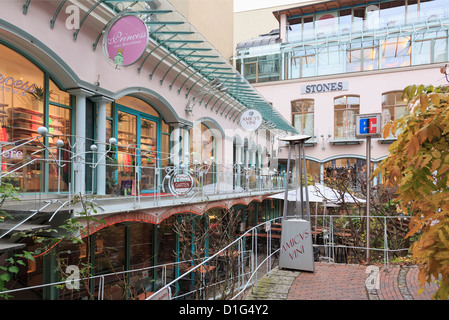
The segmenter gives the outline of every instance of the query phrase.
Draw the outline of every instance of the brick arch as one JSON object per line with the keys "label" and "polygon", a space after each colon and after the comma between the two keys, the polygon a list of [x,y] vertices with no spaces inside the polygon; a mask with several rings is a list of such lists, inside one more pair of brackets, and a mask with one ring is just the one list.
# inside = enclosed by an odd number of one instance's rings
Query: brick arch
{"label": "brick arch", "polygon": [[119,223],[126,222],[140,222],[144,223],[157,224],[157,217],[144,212],[136,212],[131,212],[116,214],[107,217],[102,219],[101,218],[102,222],[96,222],[89,226],[89,230],[86,225],[82,231],[81,234],[83,238],[89,235],[91,235],[105,228]]}
{"label": "brick arch", "polygon": [[124,222],[135,222],[148,223],[156,225],[176,214],[189,213],[195,214],[200,216],[212,208],[216,208],[229,209],[236,205],[244,205],[246,206],[255,201],[260,203],[267,197],[263,196],[256,196],[242,199],[231,199],[227,201],[221,201],[201,203],[195,205],[171,207],[170,209],[159,208],[159,209],[146,212],[142,211],[127,212],[114,214],[101,219],[103,222],[96,222],[90,225],[88,230],[86,225],[80,233],[83,238],[89,235],[91,235],[107,227]]}

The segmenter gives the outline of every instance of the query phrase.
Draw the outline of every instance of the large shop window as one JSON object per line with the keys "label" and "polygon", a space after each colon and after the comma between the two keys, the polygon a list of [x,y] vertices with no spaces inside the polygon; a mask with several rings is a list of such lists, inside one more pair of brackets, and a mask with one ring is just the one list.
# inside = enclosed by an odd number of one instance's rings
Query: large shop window
{"label": "large shop window", "polygon": [[[361,191],[365,184],[366,178],[366,160],[362,159],[350,158],[342,158],[329,161],[324,164],[324,172],[325,182],[330,185],[338,185],[342,183],[346,184],[350,188],[352,188],[356,191]],[[373,163],[371,163],[371,173],[373,169]]]}
{"label": "large shop window", "polygon": [[300,134],[305,135],[314,136],[314,99],[303,99],[301,100],[296,100],[291,102],[292,110],[292,123],[295,128]]}
{"label": "large shop window", "polygon": [[159,114],[155,109],[145,102],[135,97],[126,96],[116,101],[117,111],[117,133],[119,143],[118,154],[118,187],[121,195],[125,195],[136,194],[137,187],[143,193],[155,191],[157,182],[155,172],[159,161],[164,159],[163,155],[168,153],[166,139],[162,139],[161,134],[165,137],[168,133],[161,130],[169,130],[169,126],[163,122]]}
{"label": "large shop window", "polygon": [[247,58],[243,59],[243,74],[246,79],[251,83],[257,83],[271,81],[275,81],[280,80],[280,76],[281,56],[278,54],[271,55],[267,55],[258,57],[251,58]]}
{"label": "large shop window", "polygon": [[417,65],[435,63],[447,61],[448,59],[448,42],[447,31],[437,31],[435,32],[429,32],[416,35],[414,39],[413,50],[412,54],[413,64]]}
{"label": "large shop window", "polygon": [[[25,192],[60,191],[67,191],[70,180],[70,151],[68,139],[71,132],[71,121],[70,94],[59,89],[55,83],[42,71],[26,58],[6,46],[0,45],[0,58],[2,62],[0,66],[0,142],[2,146],[1,166],[2,182],[11,183]],[[19,148],[12,149],[17,145],[38,136],[37,129],[42,126],[47,126],[49,133],[49,138],[41,141],[47,144],[55,158],[45,152],[40,143],[35,140]],[[43,161],[44,158],[57,159],[65,166],[60,168],[53,162],[47,163]],[[56,148],[56,140],[63,140],[66,145],[60,153]],[[5,172],[11,172],[5,176]]]}
{"label": "large shop window", "polygon": [[359,114],[360,104],[360,100],[359,96],[351,96],[346,96],[338,97],[334,99],[334,136],[335,140],[348,140],[355,139],[355,119],[357,114]]}

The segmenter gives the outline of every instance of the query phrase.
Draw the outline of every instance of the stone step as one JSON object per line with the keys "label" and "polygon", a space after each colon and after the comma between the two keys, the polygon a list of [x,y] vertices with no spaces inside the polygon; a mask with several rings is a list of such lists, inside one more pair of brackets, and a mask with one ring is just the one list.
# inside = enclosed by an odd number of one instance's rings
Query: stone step
{"label": "stone step", "polygon": [[0,252],[2,252],[10,250],[14,250],[22,248],[26,247],[25,246],[25,244],[17,243],[10,243],[4,240],[0,240]]}
{"label": "stone step", "polygon": [[43,229],[44,230],[50,228],[50,225],[46,225],[34,224],[24,223],[18,226],[17,225],[21,222],[15,223],[17,224],[13,223],[7,222],[9,223],[0,223],[0,230],[9,230],[14,229],[14,231],[35,231]]}

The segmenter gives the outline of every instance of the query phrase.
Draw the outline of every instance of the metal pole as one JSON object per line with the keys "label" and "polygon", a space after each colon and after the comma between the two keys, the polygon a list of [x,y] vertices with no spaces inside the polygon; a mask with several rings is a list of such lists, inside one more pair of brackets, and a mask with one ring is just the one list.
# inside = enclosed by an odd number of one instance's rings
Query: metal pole
{"label": "metal pole", "polygon": [[370,259],[370,204],[370,170],[371,160],[370,162],[371,156],[371,138],[369,135],[366,139],[366,240],[366,259],[368,263]]}
{"label": "metal pole", "polygon": [[290,171],[290,167],[291,149],[291,144],[289,143],[288,155],[286,172],[285,189],[284,205],[283,212],[283,217],[284,219],[287,217],[288,201],[288,186],[290,174],[289,171]]}
{"label": "metal pole", "polygon": [[302,181],[303,173],[301,157],[301,149],[299,144],[297,144],[296,147],[296,153],[297,159],[296,157],[297,169],[297,175],[299,180],[300,192],[300,208],[301,216],[299,216],[298,207],[298,197],[297,200],[297,206],[296,217],[299,218],[304,219],[304,205],[303,196],[304,198],[303,189],[303,179]]}
{"label": "metal pole", "polygon": [[310,221],[310,215],[309,196],[308,189],[307,174],[306,159],[305,154],[304,143],[301,144],[301,145],[303,160],[304,173],[305,181],[305,192],[306,202],[305,204],[306,208],[307,220]]}

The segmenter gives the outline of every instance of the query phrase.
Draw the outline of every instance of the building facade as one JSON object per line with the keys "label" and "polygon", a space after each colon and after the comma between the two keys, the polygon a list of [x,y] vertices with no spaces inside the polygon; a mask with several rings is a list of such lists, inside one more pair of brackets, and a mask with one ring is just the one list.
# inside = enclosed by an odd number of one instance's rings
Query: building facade
{"label": "building facade", "polygon": [[[81,244],[55,244],[59,252],[66,252],[65,260],[70,266],[89,261],[94,267],[92,274],[99,275],[118,270],[127,271],[176,262],[180,239],[173,229],[174,222],[185,215],[195,215],[207,224],[218,211],[233,209],[242,211],[242,222],[248,227],[278,214],[278,204],[266,197],[284,187],[282,178],[274,169],[277,137],[296,131],[285,118],[238,73],[222,52],[217,49],[188,21],[201,19],[194,14],[181,14],[176,8],[186,10],[180,2],[156,1],[8,1],[3,3],[0,15],[0,63],[1,187],[11,185],[18,189],[20,202],[8,199],[1,208],[7,213],[0,224],[0,265],[7,265],[9,257],[22,250],[36,253],[7,285],[8,290],[56,282],[61,278],[54,271],[56,260],[28,238],[17,236],[16,232],[58,228],[66,219],[80,217],[87,213],[82,201],[75,203],[74,198],[89,198],[98,208],[92,212],[102,223],[90,225],[82,221]],[[141,280],[140,291],[155,291],[164,277],[173,278],[182,271],[172,266],[167,269],[151,269]],[[65,293],[52,287],[39,288],[15,295],[32,299],[62,299]],[[93,279],[88,285],[94,293],[102,285],[108,298],[123,298],[126,290],[114,281],[103,283]],[[259,113],[263,119],[257,131],[247,131],[240,125],[240,115],[249,110]],[[232,1],[225,1],[214,11],[217,16],[232,9]],[[86,298],[86,291],[75,298]]]}
{"label": "building facade", "polygon": [[[395,119],[406,113],[406,101],[402,100],[402,92],[408,85],[443,85],[447,83],[444,75],[440,73],[440,68],[445,66],[448,60],[448,38],[447,29],[449,14],[445,1],[433,0],[365,1],[349,0],[345,1],[312,1],[306,4],[284,8],[270,8],[280,27],[274,30],[260,30],[261,36],[243,41],[237,45],[235,61],[236,67],[247,80],[255,85],[258,90],[301,133],[312,136],[307,151],[309,171],[317,182],[321,182],[334,170],[363,172],[366,164],[366,140],[355,138],[356,114],[381,114],[382,124]],[[372,139],[371,160],[374,166],[388,154],[388,147],[396,137]],[[281,151],[280,158],[286,158],[286,151]]]}

